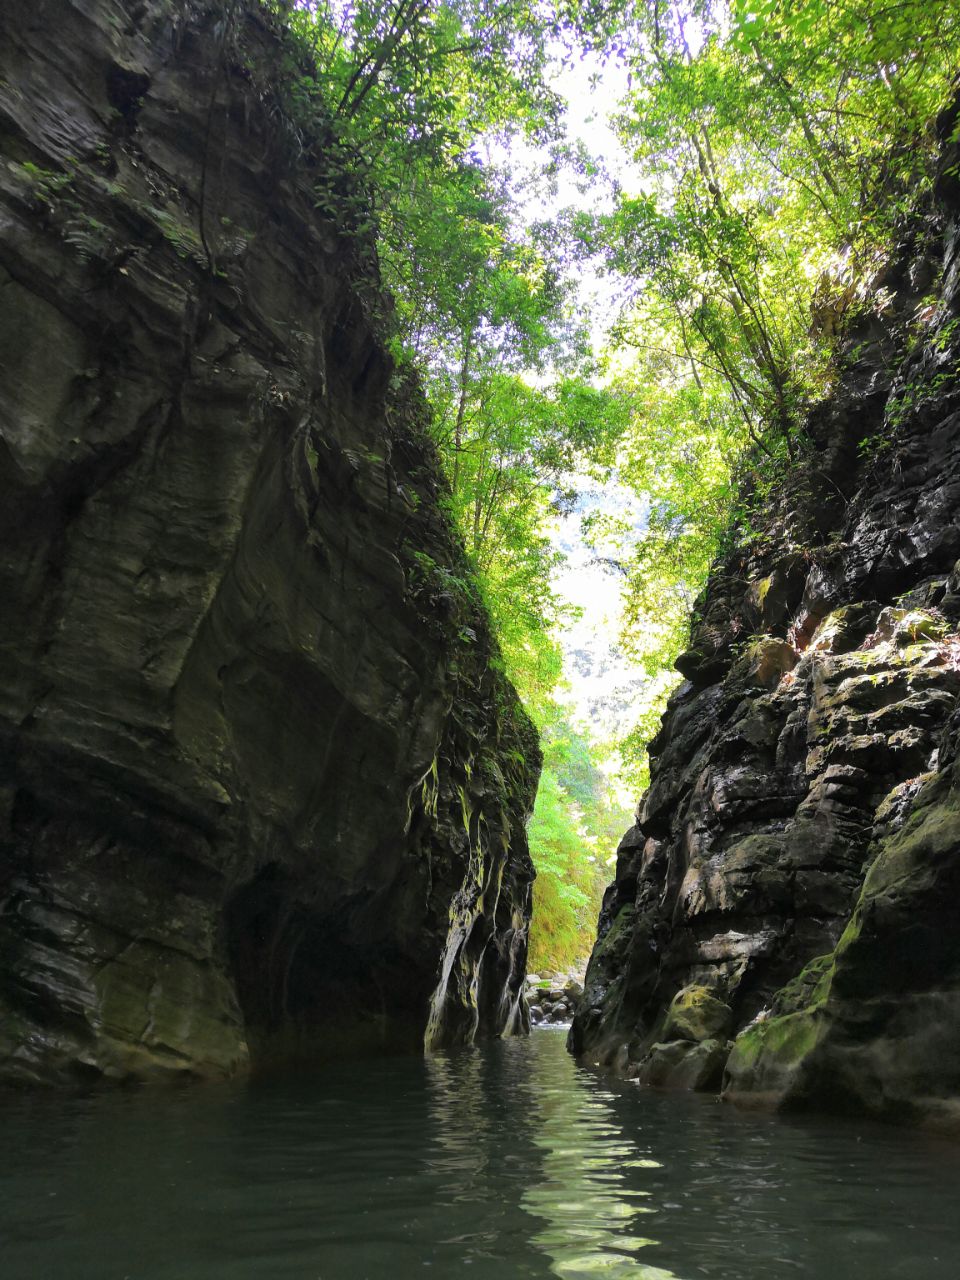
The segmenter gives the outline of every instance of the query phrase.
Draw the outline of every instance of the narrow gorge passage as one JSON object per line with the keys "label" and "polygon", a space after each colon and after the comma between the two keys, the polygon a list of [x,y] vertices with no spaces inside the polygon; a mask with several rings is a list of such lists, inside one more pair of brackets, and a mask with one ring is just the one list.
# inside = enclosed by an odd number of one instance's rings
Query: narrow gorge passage
{"label": "narrow gorge passage", "polygon": [[208,0],[3,0],[0,13],[0,1262],[3,1280],[409,1280],[423,1276],[637,1280],[954,1280],[960,1272],[960,44],[960,0]]}

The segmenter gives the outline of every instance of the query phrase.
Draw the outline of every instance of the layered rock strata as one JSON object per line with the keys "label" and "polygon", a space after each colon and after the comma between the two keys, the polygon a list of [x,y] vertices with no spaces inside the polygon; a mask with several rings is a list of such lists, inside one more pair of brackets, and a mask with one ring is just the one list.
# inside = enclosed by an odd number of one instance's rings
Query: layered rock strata
{"label": "layered rock strata", "polygon": [[349,181],[286,113],[278,88],[293,58],[281,32],[256,5],[12,0],[0,16],[0,777],[0,1080],[25,1083],[229,1074],[248,1067],[339,1052],[446,1044],[524,1028],[522,987],[532,874],[524,833],[539,761],[535,734],[498,669],[488,626],[439,503],[443,486],[424,432],[422,398],[394,369],[370,316],[382,302],[363,230],[318,213]]}
{"label": "layered rock strata", "polygon": [[[618,851],[616,879],[607,892],[571,1046],[586,1059],[653,1085],[714,1090],[740,1102],[851,1108],[884,1117],[960,1129],[960,812],[957,697],[960,692],[960,243],[955,148],[950,148],[936,192],[936,207],[877,285],[884,304],[848,329],[837,390],[809,421],[810,456],[773,497],[760,538],[741,536],[735,549],[714,567],[679,668],[686,679],[674,695],[652,748],[651,785]],[[955,134],[954,113],[941,122],[944,138]]]}

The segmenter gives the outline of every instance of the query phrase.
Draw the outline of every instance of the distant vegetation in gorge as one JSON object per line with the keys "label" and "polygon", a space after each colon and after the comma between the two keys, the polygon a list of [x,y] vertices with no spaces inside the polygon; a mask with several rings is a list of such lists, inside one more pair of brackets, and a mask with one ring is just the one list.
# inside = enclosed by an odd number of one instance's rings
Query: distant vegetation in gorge
{"label": "distant vegetation in gorge", "polygon": [[[433,406],[433,434],[449,481],[448,510],[463,534],[478,591],[490,608],[506,668],[543,736],[546,764],[530,835],[538,873],[531,965],[566,966],[587,949],[610,853],[622,820],[597,761],[603,750],[563,710],[560,636],[567,611],[556,590],[554,520],[574,507],[578,483],[613,477],[649,499],[649,517],[640,536],[610,511],[592,515],[584,534],[623,582],[623,645],[650,677],[633,733],[618,745],[622,781],[636,794],[646,782],[646,746],[677,677],[672,668],[710,562],[733,529],[750,532],[751,508],[735,496],[750,491],[755,510],[783,470],[808,458],[804,415],[832,384],[850,319],[886,304],[879,276],[893,240],[910,219],[923,218],[936,115],[950,96],[960,48],[960,0],[597,0],[440,0],[265,2],[289,30],[289,64],[278,96],[293,136],[320,137],[339,161],[317,185],[316,203],[339,218],[350,209],[358,239],[374,240],[395,311],[388,317],[397,361],[417,367]],[[563,70],[585,54],[627,77],[614,119],[622,152],[615,173],[564,132]],[[620,310],[600,349],[576,286],[585,270],[606,272]],[[565,208],[556,194],[560,174],[579,185],[580,200]]]}

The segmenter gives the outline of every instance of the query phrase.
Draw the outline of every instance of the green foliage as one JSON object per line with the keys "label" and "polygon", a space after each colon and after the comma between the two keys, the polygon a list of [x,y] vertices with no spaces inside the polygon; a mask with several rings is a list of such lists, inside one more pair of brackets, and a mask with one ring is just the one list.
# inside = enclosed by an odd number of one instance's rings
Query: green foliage
{"label": "green foliage", "polygon": [[[287,64],[275,97],[292,146],[314,160],[316,205],[352,237],[359,257],[375,252],[395,303],[388,320],[395,357],[419,367],[434,408],[433,433],[449,482],[449,512],[463,536],[472,578],[454,581],[414,556],[413,589],[431,598],[477,590],[490,608],[505,667],[545,737],[547,762],[530,839],[539,872],[533,958],[537,965],[569,963],[596,913],[603,806],[595,764],[556,710],[561,665],[557,634],[569,616],[554,587],[558,557],[550,524],[573,500],[577,474],[612,474],[648,499],[643,530],[594,517],[587,536],[624,577],[624,648],[647,670],[647,693],[621,754],[634,787],[646,783],[646,745],[675,679],[671,665],[686,641],[690,611],[718,551],[764,537],[764,504],[786,471],[814,465],[804,430],[808,410],[831,389],[836,349],[850,318],[889,301],[874,283],[896,230],[926,199],[935,141],[930,123],[951,92],[960,30],[960,0],[847,0],[559,0],[403,0],[385,8],[367,0],[265,1],[287,26]],[[564,160],[584,179],[596,180],[599,167],[564,143],[547,58],[567,58],[576,39],[627,64],[632,82],[617,121],[631,165],[608,214],[558,214],[542,226],[521,217],[522,184],[510,167],[510,145],[522,140],[542,148],[546,182]],[[592,253],[625,283],[629,302],[605,352],[592,357],[571,284],[577,261]]]}
{"label": "green foliage", "polygon": [[606,863],[630,817],[608,801],[608,785],[594,763],[592,745],[555,711],[551,723],[543,729],[544,766],[534,814],[528,832],[538,874],[534,887],[534,912],[531,930],[529,965],[536,971],[564,969],[583,959],[591,943],[602,894],[609,872]]}
{"label": "green foliage", "polygon": [[[455,324],[459,296],[481,286],[488,255],[486,228],[499,229],[485,212],[497,189],[479,155],[478,141],[522,135],[545,143],[557,134],[558,102],[544,80],[545,42],[552,15],[520,0],[402,0],[387,8],[369,0],[263,1],[280,16],[288,32],[289,50],[278,102],[295,149],[312,151],[318,160],[314,202],[342,229],[349,222],[358,241],[376,242],[386,282],[407,312],[403,342],[425,322]],[[499,307],[505,315],[511,308],[503,298]]]}
{"label": "green foliage", "polygon": [[635,84],[620,120],[621,133],[640,174],[637,194],[621,193],[617,209],[600,231],[614,265],[642,283],[645,302],[627,329],[646,344],[652,297],[657,337],[685,359],[692,379],[719,373],[743,431],[759,450],[772,450],[771,437],[783,436],[790,456],[807,407],[826,387],[831,341],[844,314],[862,302],[893,229],[930,183],[933,117],[951,90],[960,5],[910,0],[892,7],[873,0],[842,6],[807,0],[789,4],[674,0],[620,11],[632,39],[629,59]]}
{"label": "green foliage", "polygon": [[[560,36],[552,10],[519,0],[402,0],[393,8],[327,0],[320,4],[280,5],[294,52],[282,95],[284,116],[299,141],[317,135],[339,162],[321,164],[314,200],[342,228],[347,222],[358,248],[375,241],[383,277],[394,299],[392,347],[396,358],[417,365],[434,408],[433,432],[450,485],[449,512],[463,536],[473,581],[457,580],[422,552],[412,551],[410,579],[412,594],[430,601],[477,589],[489,608],[506,669],[538,726],[549,729],[548,761],[529,836],[539,877],[533,954],[563,964],[584,954],[595,919],[601,879],[591,845],[602,802],[586,742],[559,731],[555,694],[562,672],[557,633],[565,612],[552,583],[559,556],[549,534],[555,512],[569,497],[570,475],[580,467],[611,460],[611,442],[626,422],[616,396],[593,389],[586,379],[586,341],[571,312],[562,241],[550,227],[527,227],[519,214],[512,174],[480,157],[518,135],[558,148],[558,100],[544,79],[547,40]],[[578,759],[567,780],[565,760]],[[585,805],[587,783],[598,793]]]}
{"label": "green foliage", "polygon": [[563,669],[557,633],[569,612],[556,595],[552,576],[560,558],[548,531],[572,470],[604,455],[624,422],[623,397],[594,391],[577,379],[560,379],[549,391],[533,388],[517,374],[504,372],[477,333],[474,364],[461,364],[458,382],[435,373],[432,378],[436,436],[451,485],[450,510],[459,527],[500,644],[506,669],[543,736],[545,762],[528,839],[537,871],[530,963],[536,968],[560,968],[581,959],[589,948],[605,876],[600,835],[615,841],[624,823],[622,815],[610,822],[603,779],[592,758],[591,746],[564,721],[555,700]]}
{"label": "green foliage", "polygon": [[29,161],[16,166],[32,184],[37,203],[49,211],[54,209],[60,197],[70,189],[75,177],[72,164],[68,173],[44,169]]}
{"label": "green foliage", "polygon": [[798,0],[647,0],[598,5],[570,3],[595,47],[610,50],[629,66],[632,85],[617,122],[634,167],[608,216],[578,219],[583,243],[632,284],[632,299],[614,335],[636,405],[633,425],[625,435],[624,479],[651,498],[649,526],[637,542],[631,533],[612,554],[626,572],[625,642],[653,677],[637,729],[622,747],[637,781],[646,776],[642,738],[652,730],[672,681],[664,673],[685,643],[687,618],[714,556],[731,539],[755,543],[763,537],[766,497],[788,469],[814,465],[803,429],[809,407],[831,390],[835,346],[850,318],[868,308],[883,311],[889,296],[873,283],[899,227],[923,206],[933,173],[934,119],[951,94],[957,63],[960,3]]}

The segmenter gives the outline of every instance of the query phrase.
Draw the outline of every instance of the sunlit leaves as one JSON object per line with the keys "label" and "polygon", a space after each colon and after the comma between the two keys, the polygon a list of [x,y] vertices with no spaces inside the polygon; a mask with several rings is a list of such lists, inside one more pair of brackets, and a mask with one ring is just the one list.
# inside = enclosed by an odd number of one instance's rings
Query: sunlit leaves
{"label": "sunlit leaves", "polygon": [[[960,45],[960,0],[556,0],[393,0],[320,0],[282,7],[299,51],[287,87],[295,133],[316,107],[324,143],[351,176],[356,235],[375,233],[384,281],[395,299],[393,350],[421,368],[435,412],[434,435],[450,484],[449,503],[500,636],[504,662],[541,728],[552,726],[563,609],[552,584],[557,553],[548,532],[556,510],[569,505],[572,472],[607,468],[649,499],[646,525],[623,532],[611,553],[626,582],[624,644],[650,674],[650,694],[625,755],[642,774],[643,746],[673,676],[668,673],[686,635],[688,614],[732,516],[735,469],[791,465],[803,456],[806,413],[829,386],[833,343],[850,313],[873,304],[868,286],[898,225],[919,205],[929,181],[933,118],[950,94]],[[522,137],[545,146],[540,182],[547,188],[562,156],[587,184],[598,172],[590,157],[564,141],[546,71],[548,56],[571,57],[577,42],[626,63],[631,85],[617,122],[629,162],[611,213],[567,212],[531,226],[520,214],[508,143]],[[576,917],[585,835],[570,785],[548,751],[548,769],[533,835],[554,919]],[[613,336],[619,351],[600,355],[609,382],[598,390],[571,292],[571,268],[590,255],[600,255],[631,301]],[[337,180],[317,184],[317,205],[336,217],[345,196]]]}
{"label": "sunlit leaves", "polygon": [[630,817],[609,803],[607,785],[594,764],[592,747],[555,709],[542,728],[544,768],[529,837],[539,874],[533,890],[535,907],[531,932],[530,967],[541,972],[546,968],[561,969],[583,959],[593,933],[602,891],[609,874],[606,863]]}
{"label": "sunlit leaves", "polygon": [[642,769],[643,743],[670,681],[656,674],[669,667],[685,639],[686,619],[733,512],[733,467],[788,466],[803,455],[806,411],[830,387],[832,344],[856,309],[881,304],[868,285],[904,220],[920,210],[933,173],[934,117],[950,96],[957,69],[960,1],[848,0],[613,0],[612,5],[570,0],[601,46],[606,39],[630,68],[633,86],[619,113],[619,131],[634,165],[612,214],[578,226],[585,248],[604,252],[610,268],[633,282],[633,303],[616,332],[635,407],[634,425],[624,438],[622,477],[651,498],[650,518],[642,537],[625,540],[618,553],[627,579],[624,641],[657,681],[625,754]]}

